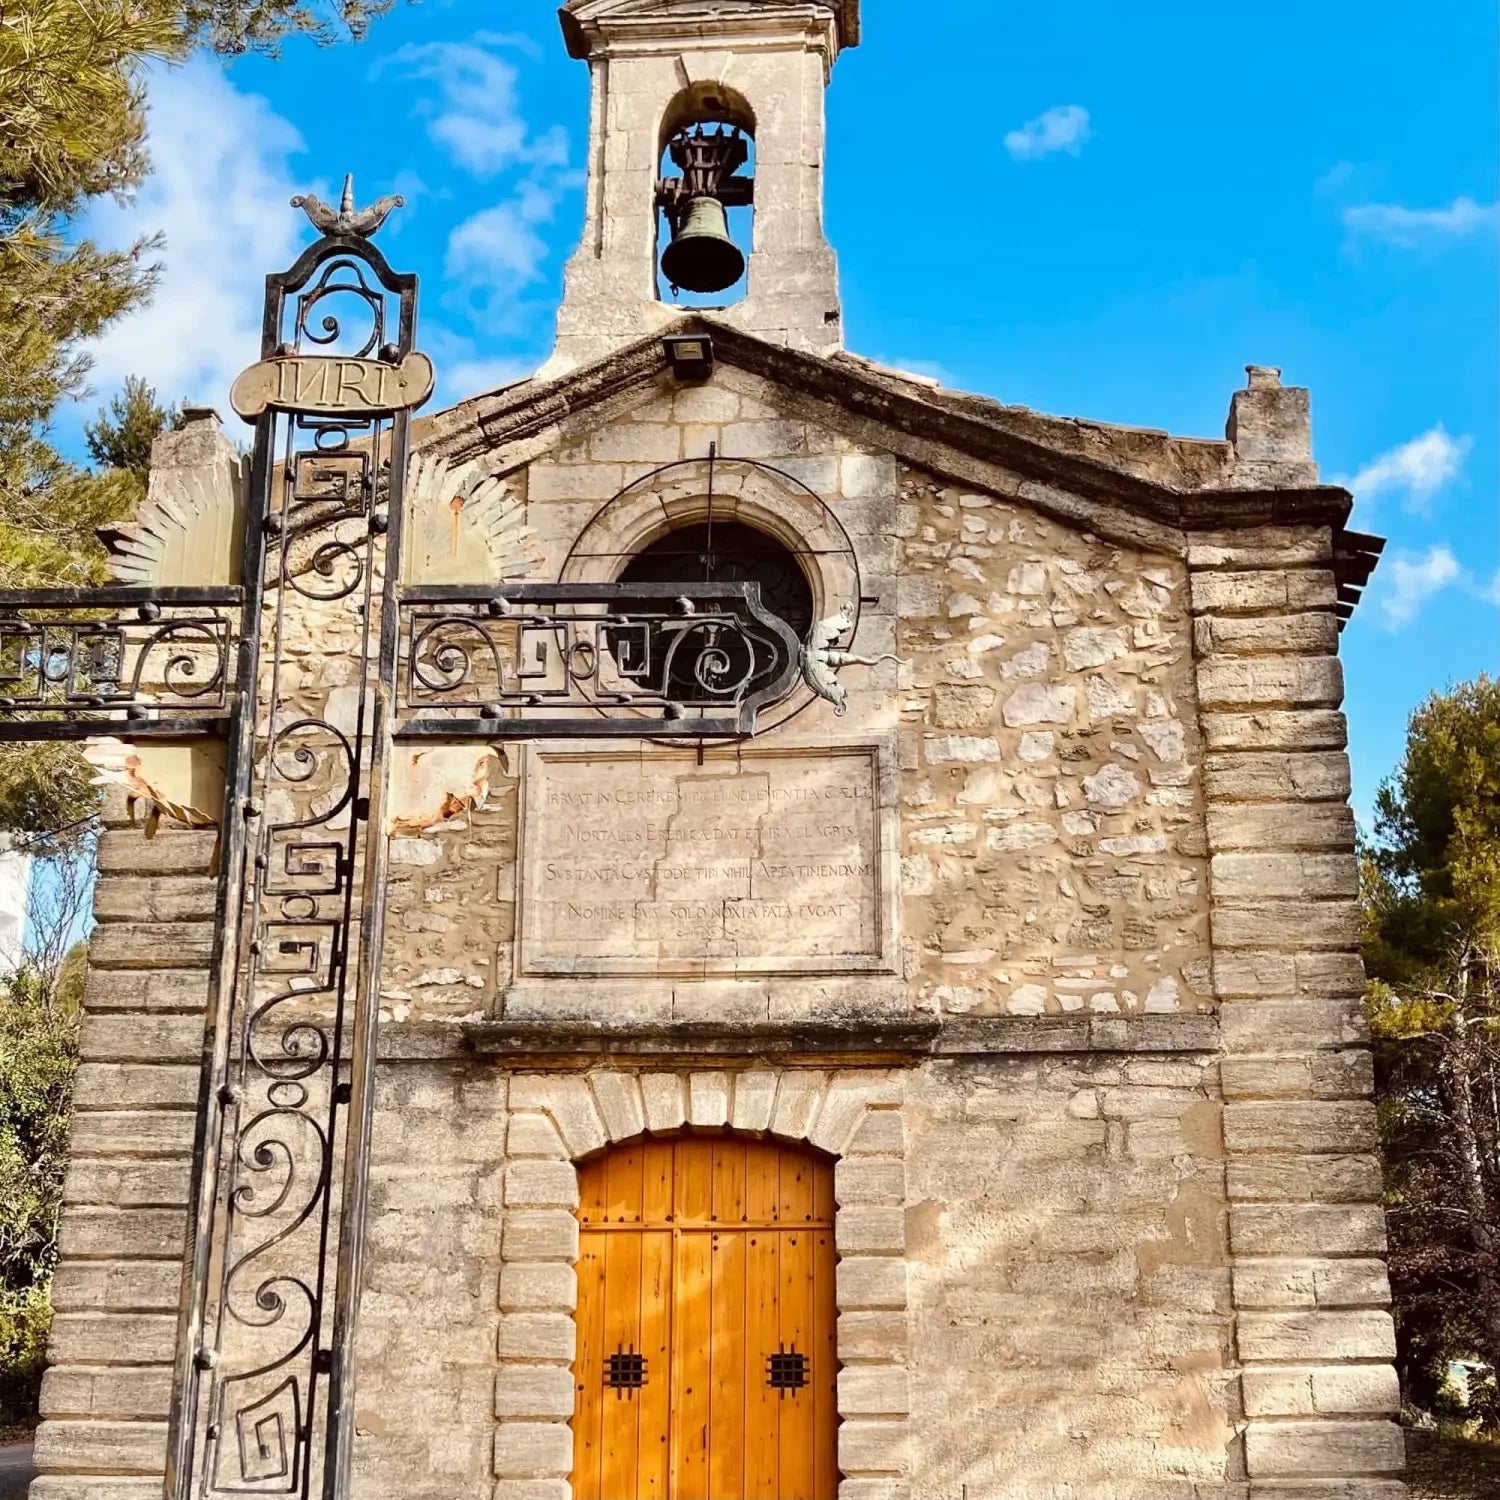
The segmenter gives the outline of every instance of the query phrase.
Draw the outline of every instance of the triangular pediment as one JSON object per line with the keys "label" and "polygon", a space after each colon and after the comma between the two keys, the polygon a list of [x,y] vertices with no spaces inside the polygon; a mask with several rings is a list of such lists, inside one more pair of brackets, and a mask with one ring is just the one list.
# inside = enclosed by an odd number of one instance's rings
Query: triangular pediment
{"label": "triangular pediment", "polygon": [[[1329,485],[1271,492],[1235,485],[1232,447],[1224,440],[1175,437],[1164,432],[1052,416],[941,387],[935,383],[843,353],[823,357],[773,344],[704,315],[686,316],[665,333],[709,335],[717,364],[753,376],[791,411],[860,443],[967,485],[1013,494],[1060,522],[1127,544],[1180,552],[1190,530],[1263,524],[1311,523],[1342,527],[1351,502],[1346,491]],[[491,473],[520,467],[558,444],[622,419],[652,393],[673,387],[660,335],[623,346],[607,357],[551,380],[529,379],[421,420],[416,441],[453,462],[477,460]]]}
{"label": "triangular pediment", "polygon": [[570,54],[581,57],[588,55],[590,33],[619,26],[667,30],[678,28],[709,45],[715,28],[731,31],[760,28],[780,22],[801,22],[826,16],[837,23],[839,47],[858,45],[860,22],[858,0],[567,0],[559,12]]}

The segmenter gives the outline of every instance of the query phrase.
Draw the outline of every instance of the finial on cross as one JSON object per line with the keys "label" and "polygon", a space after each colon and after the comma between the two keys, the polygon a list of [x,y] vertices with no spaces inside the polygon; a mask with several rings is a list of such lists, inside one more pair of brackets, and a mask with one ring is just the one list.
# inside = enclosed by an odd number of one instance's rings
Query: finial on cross
{"label": "finial on cross", "polygon": [[391,212],[405,203],[401,195],[390,195],[379,198],[367,208],[357,211],[354,206],[353,181],[351,172],[345,176],[339,210],[335,211],[312,193],[293,196],[290,201],[292,207],[300,207],[314,226],[324,235],[369,238],[377,231]]}

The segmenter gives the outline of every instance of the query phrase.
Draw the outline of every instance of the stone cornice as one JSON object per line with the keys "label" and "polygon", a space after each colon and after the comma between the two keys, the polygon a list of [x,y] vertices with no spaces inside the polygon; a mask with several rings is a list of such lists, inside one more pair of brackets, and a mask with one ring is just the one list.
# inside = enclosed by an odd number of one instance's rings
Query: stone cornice
{"label": "stone cornice", "polygon": [[987,1058],[1008,1055],[1114,1053],[1212,1053],[1219,1047],[1219,1024],[1215,1015],[1189,1013],[1137,1016],[949,1017],[915,1014],[905,1019],[858,1018],[795,1022],[618,1024],[552,1019],[537,1022],[391,1023],[381,1029],[380,1056],[408,1060],[468,1057],[494,1065],[531,1069],[574,1069],[610,1062],[653,1066],[766,1062],[814,1067],[913,1065],[929,1059]]}
{"label": "stone cornice", "polygon": [[[998,481],[991,468],[1023,478],[1018,497],[1054,518],[1132,543],[1180,553],[1185,532],[1278,524],[1343,528],[1353,504],[1348,491],[1333,485],[1271,490],[1236,486],[1229,444],[1101,423],[1074,422],[940,390],[844,356],[824,357],[772,344],[699,314],[673,324],[672,332],[709,332],[719,361],[764,379],[802,400],[879,430],[868,434],[909,462],[978,486]],[[517,467],[557,440],[563,422],[665,378],[661,338],[653,335],[622,347],[606,358],[549,382],[524,382],[461,404],[424,422],[418,441],[457,460],[488,455],[504,469]]]}
{"label": "stone cornice", "polygon": [[683,0],[674,5],[661,0],[569,0],[558,12],[568,54],[583,60],[617,49],[663,50],[663,46],[693,44],[719,49],[742,50],[783,40],[809,40],[826,48],[830,66],[841,49],[858,45],[860,37],[859,0],[780,0],[732,8]]}

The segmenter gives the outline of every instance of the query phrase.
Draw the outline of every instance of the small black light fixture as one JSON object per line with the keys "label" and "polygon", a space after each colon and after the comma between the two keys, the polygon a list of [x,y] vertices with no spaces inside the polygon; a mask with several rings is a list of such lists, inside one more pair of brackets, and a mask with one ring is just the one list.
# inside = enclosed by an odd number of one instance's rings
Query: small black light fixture
{"label": "small black light fixture", "polygon": [[663,338],[663,347],[668,366],[677,380],[688,382],[705,381],[711,376],[714,368],[714,355],[712,341],[707,335],[674,335]]}

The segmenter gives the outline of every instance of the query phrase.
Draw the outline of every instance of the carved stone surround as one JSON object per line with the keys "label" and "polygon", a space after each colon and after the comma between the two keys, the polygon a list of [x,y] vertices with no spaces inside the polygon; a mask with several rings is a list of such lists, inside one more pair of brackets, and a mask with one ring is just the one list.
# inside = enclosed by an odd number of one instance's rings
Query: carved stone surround
{"label": "carved stone surround", "polygon": [[739,1130],[807,1143],[835,1157],[839,1383],[838,1387],[840,1500],[894,1500],[908,1493],[909,1363],[905,1198],[904,1078],[900,1072],[753,1067],[745,1070],[515,1074],[510,1083],[496,1388],[495,1500],[568,1500],[573,1456],[571,1363],[575,1352],[576,1265],[579,1249],[577,1162],[615,1143],[690,1126]]}

